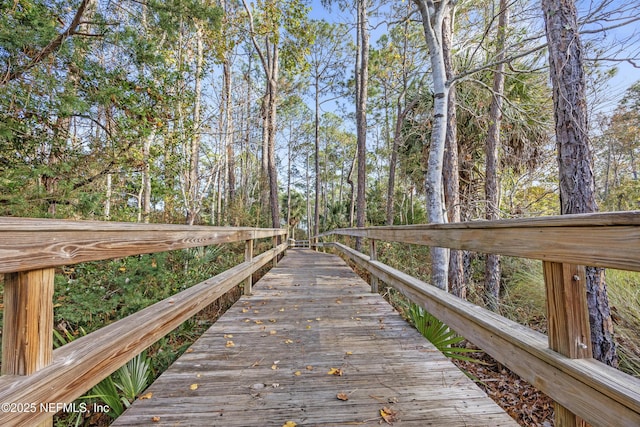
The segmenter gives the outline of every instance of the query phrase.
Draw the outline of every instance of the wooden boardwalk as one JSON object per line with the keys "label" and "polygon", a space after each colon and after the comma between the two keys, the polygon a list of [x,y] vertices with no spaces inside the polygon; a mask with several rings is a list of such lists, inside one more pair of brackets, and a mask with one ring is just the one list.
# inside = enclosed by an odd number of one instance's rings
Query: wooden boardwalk
{"label": "wooden boardwalk", "polygon": [[243,297],[220,318],[191,348],[151,385],[144,396],[114,422],[113,426],[284,426],[342,426],[364,425],[431,426],[513,426],[518,425],[470,380],[399,316],[397,312],[378,295],[370,293],[369,286],[338,257],[302,249],[291,249],[281,262],[256,284],[251,297]]}

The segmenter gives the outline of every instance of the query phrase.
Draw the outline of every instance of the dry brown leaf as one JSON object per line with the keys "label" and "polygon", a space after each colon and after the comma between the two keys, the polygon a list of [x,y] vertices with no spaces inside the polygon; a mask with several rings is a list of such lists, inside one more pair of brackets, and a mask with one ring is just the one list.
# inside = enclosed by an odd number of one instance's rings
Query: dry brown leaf
{"label": "dry brown leaf", "polygon": [[287,421],[282,427],[295,427],[298,425],[295,422],[291,421]]}
{"label": "dry brown leaf", "polygon": [[158,422],[160,421],[160,417],[158,416],[153,416],[152,418],[151,416],[151,421],[154,422]]}
{"label": "dry brown leaf", "polygon": [[153,394],[154,393],[150,392],[139,397],[139,400],[142,400],[151,399]]}
{"label": "dry brown leaf", "polygon": [[353,355],[353,352],[349,351],[348,350],[345,354],[348,356]]}
{"label": "dry brown leaf", "polygon": [[345,393],[339,393],[335,396],[340,400],[345,401],[349,400],[349,396]]}
{"label": "dry brown leaf", "polygon": [[392,408],[386,407],[382,407],[384,408],[380,409],[380,414],[383,419],[386,423],[391,425],[393,422],[397,421],[397,417],[398,411]]}
{"label": "dry brown leaf", "polygon": [[260,320],[255,320],[255,324],[258,324],[259,325],[264,323]]}
{"label": "dry brown leaf", "polygon": [[198,386],[198,384],[196,383],[190,385],[190,390],[197,390]]}
{"label": "dry brown leaf", "polygon": [[301,375],[301,371],[297,371],[293,374],[296,376],[300,376]]}
{"label": "dry brown leaf", "polygon": [[309,365],[307,365],[306,368],[307,370],[311,371],[313,370],[313,366]]}
{"label": "dry brown leaf", "polygon": [[270,335],[274,335],[278,333],[277,332],[276,330],[270,330]]}
{"label": "dry brown leaf", "polygon": [[246,308],[244,308],[240,311],[243,313],[247,313],[249,310]]}
{"label": "dry brown leaf", "polygon": [[231,334],[224,334],[224,336],[222,337],[227,338],[233,338],[233,335]]}
{"label": "dry brown leaf", "polygon": [[185,353],[192,353],[194,350],[191,348],[190,348],[186,350]]}
{"label": "dry brown leaf", "polygon": [[235,345],[233,341],[230,340],[226,342],[226,346],[227,348],[234,347]]}
{"label": "dry brown leaf", "polygon": [[342,369],[338,368],[330,368],[330,370],[326,373],[329,375],[342,376],[343,374],[343,373]]}
{"label": "dry brown leaf", "polygon": [[290,344],[294,342],[290,339],[288,339],[283,342],[286,344]]}

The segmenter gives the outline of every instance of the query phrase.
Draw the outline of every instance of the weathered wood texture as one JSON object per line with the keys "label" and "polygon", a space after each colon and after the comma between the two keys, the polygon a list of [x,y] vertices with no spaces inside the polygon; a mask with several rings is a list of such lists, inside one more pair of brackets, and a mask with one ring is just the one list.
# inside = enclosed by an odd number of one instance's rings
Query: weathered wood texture
{"label": "weathered wood texture", "polygon": [[[146,391],[151,398],[136,401],[113,426],[270,426],[279,427],[292,420],[299,426],[383,425],[380,410],[386,407],[397,415],[396,426],[513,426],[518,425],[473,383],[398,315],[379,295],[370,293],[370,288],[337,257],[302,249],[290,250],[279,264],[254,286],[252,297],[243,297]],[[341,369],[342,375],[328,375],[332,368]],[[336,397],[343,392],[349,400],[342,401]]]}
{"label": "weathered wood texture", "polygon": [[[549,348],[561,354],[574,359],[593,357],[590,334],[586,294],[586,275],[584,266],[551,262],[543,262],[543,267],[545,283],[548,329]],[[585,425],[578,417],[566,408],[555,402],[554,416],[556,425],[566,427],[576,427]]]}
{"label": "weathered wood texture", "polygon": [[[53,355],[53,307],[54,285],[54,269],[48,268],[26,272],[13,273],[5,275],[4,288],[4,299],[2,349],[2,375],[29,375],[52,363]],[[53,413],[38,423],[36,427],[48,427],[53,426]]]}
{"label": "weathered wood texture", "polygon": [[127,256],[242,241],[286,235],[286,229],[266,229],[150,224],[82,221],[48,220],[0,217],[0,273],[11,273],[97,260],[102,260]]}
{"label": "weathered wood texture", "polygon": [[565,215],[554,217],[492,221],[481,221],[461,223],[342,229],[331,231],[322,235],[336,234],[363,237],[380,240],[467,250],[483,253],[490,253],[582,265],[640,271],[640,212],[617,213]]}
{"label": "weathered wood texture", "polygon": [[[41,403],[69,403],[82,395],[129,360],[234,287],[243,282],[246,277],[269,263],[273,258],[286,249],[286,243],[261,254],[250,261],[238,265],[216,276],[142,310],[119,321],[113,323],[53,351],[53,362],[28,376],[5,375],[0,378],[0,403],[34,404],[37,409]],[[34,425],[50,415],[39,411],[31,412],[0,412],[0,425],[5,426]]]}
{"label": "weathered wood texture", "polygon": [[406,296],[481,348],[486,352],[559,403],[594,426],[640,426],[640,380],[623,373],[592,358],[572,359],[548,348],[548,338],[544,335],[434,287],[377,261],[371,261],[369,257],[339,243],[325,243],[324,246],[333,246],[361,267],[403,292]]}

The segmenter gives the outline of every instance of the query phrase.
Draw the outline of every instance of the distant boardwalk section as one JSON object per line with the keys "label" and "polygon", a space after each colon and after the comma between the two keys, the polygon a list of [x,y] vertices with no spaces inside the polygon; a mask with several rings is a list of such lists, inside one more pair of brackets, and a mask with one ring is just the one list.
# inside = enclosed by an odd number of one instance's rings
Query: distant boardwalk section
{"label": "distant boardwalk section", "polygon": [[310,426],[394,425],[401,426],[517,426],[510,417],[403,319],[339,258],[303,249],[291,249],[282,261],[254,286],[253,295],[243,298],[231,308],[118,419],[113,426],[155,425],[162,426],[281,426],[285,425]]}

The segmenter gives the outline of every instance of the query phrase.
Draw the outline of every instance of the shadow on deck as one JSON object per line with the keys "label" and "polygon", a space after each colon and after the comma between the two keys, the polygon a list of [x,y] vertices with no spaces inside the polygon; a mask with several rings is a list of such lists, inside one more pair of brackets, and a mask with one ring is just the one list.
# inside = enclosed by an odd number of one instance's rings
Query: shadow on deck
{"label": "shadow on deck", "polygon": [[302,249],[290,249],[284,259],[254,286],[252,295],[243,297],[231,308],[178,360],[149,387],[145,399],[138,399],[113,425],[118,426],[148,425],[177,426],[282,426],[289,422],[291,426],[330,426],[391,424],[401,426],[507,426],[517,425],[509,416],[404,320],[380,295],[370,293],[370,288],[339,257]]}

